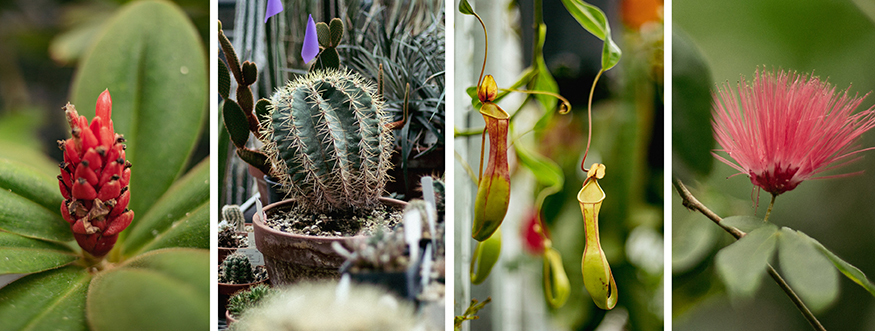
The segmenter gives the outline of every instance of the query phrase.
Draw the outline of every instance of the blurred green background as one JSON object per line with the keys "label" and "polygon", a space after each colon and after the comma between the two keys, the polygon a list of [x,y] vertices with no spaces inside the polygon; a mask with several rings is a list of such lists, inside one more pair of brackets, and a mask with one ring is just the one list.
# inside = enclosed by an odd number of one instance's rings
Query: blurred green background
{"label": "blurred green background", "polygon": [[[792,70],[804,74],[812,72],[843,90],[850,86],[850,94],[864,95],[875,89],[875,67],[871,64],[875,50],[875,2],[866,0],[852,1],[809,0],[800,2],[747,0],[727,2],[679,0],[673,2],[674,31],[688,36],[687,42],[700,52],[710,72],[709,90],[726,81],[735,86],[741,74],[750,79],[758,66],[765,69]],[[676,330],[804,330],[811,328],[771,278],[764,277],[758,292],[752,300],[731,303],[714,268],[714,254],[734,240],[702,215],[684,210],[676,193],[672,192],[672,217],[673,325]],[[871,278],[875,273],[875,239],[875,189],[875,155],[867,151],[863,160],[825,174],[837,174],[866,170],[863,175],[845,178],[807,181],[777,199],[770,222],[805,232],[842,258],[862,270]],[[684,141],[678,142],[678,131],[703,132],[677,125],[695,123],[691,118],[710,113],[710,104],[695,103],[697,87],[678,84],[679,71],[688,70],[686,82],[708,77],[708,72],[676,57],[674,64],[675,83],[673,116],[674,156],[673,175],[684,179],[685,183],[701,201],[722,216],[764,214],[770,197],[767,193],[760,194],[758,209],[753,185],[746,176],[729,177],[737,172],[723,163],[697,157],[678,157],[701,146],[702,141],[712,142],[710,128],[703,133],[679,135]],[[844,277],[840,277],[841,294],[832,305],[815,314],[827,329],[844,330],[875,330],[875,297]],[[867,132],[860,141],[862,147],[875,146],[875,132]],[[860,108],[875,105],[875,98],[869,95]],[[675,56],[679,42],[674,38]],[[688,151],[677,150],[686,143]],[[690,72],[700,74],[689,78]],[[697,174],[693,169],[705,169]]]}

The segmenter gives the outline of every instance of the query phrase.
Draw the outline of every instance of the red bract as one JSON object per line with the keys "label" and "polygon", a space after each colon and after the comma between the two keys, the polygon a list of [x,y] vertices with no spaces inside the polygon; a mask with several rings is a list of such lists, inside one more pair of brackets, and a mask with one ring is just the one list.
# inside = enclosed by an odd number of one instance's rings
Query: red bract
{"label": "red bract", "polygon": [[64,156],[64,162],[60,163],[61,173],[58,177],[60,190],[65,199],[61,207],[61,212],[65,220],[69,222],[75,238],[82,249],[95,257],[103,257],[113,248],[119,233],[131,223],[135,212],[126,209],[130,198],[129,184],[131,163],[125,160],[125,152],[124,137],[114,132],[111,116],[111,100],[109,92],[105,90],[98,98],[96,106],[96,115],[90,125],[85,117],[79,115],[72,104],[68,103],[64,108],[73,138],[58,142]]}
{"label": "red bract", "polygon": [[[727,82],[714,96],[712,124],[717,142],[735,163],[714,153],[716,158],[749,176],[752,183],[775,195],[794,189],[804,180],[811,179],[818,173],[840,167],[857,159],[859,153],[873,148],[860,149],[855,143],[861,134],[875,126],[875,107],[853,114],[865,97],[849,96],[848,91],[836,92],[835,87],[815,77],[801,76],[795,73],[756,71],[752,85],[742,78],[737,88],[738,97]],[[854,175],[858,173],[818,177],[823,178]]]}

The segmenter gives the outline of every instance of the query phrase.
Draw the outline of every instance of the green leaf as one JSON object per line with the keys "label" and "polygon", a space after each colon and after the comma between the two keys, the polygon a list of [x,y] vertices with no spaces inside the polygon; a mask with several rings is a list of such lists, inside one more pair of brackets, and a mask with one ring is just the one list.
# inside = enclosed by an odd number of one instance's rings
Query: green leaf
{"label": "green leaf", "polygon": [[579,0],[562,0],[562,2],[570,14],[578,21],[581,26],[592,34],[605,42],[603,47],[602,62],[602,69],[606,71],[618,63],[621,56],[621,51],[611,38],[610,33],[610,27],[605,15],[599,8]]}
{"label": "green leaf", "polygon": [[[558,84],[552,76],[547,67],[542,54],[538,53],[535,60],[537,73],[534,79],[533,89],[536,91],[552,92],[558,94],[559,92]],[[544,117],[551,117],[557,102],[556,98],[552,96],[540,94],[534,96],[546,111]],[[539,38],[540,44],[537,49],[543,49],[543,44],[546,38],[546,25],[542,24],[539,27]]]}
{"label": "green leaf", "polygon": [[99,38],[78,67],[72,88],[71,99],[84,116],[92,117],[98,95],[105,89],[109,89],[113,102],[113,119],[115,131],[127,137],[127,158],[134,166],[130,185],[132,192],[129,208],[139,213],[146,212],[184,170],[201,130],[206,108],[207,89],[206,54],[196,30],[183,11],[171,2],[159,1],[136,1],[125,5],[107,23]]}
{"label": "green leaf", "polygon": [[154,204],[153,208],[136,223],[132,228],[124,241],[123,254],[130,257],[137,252],[158,248],[162,243],[167,244],[169,238],[188,238],[179,242],[177,246],[205,248],[209,248],[209,216],[205,206],[209,204],[209,167],[209,157],[190,171],[187,175],[180,179]]}
{"label": "green leaf", "polygon": [[531,151],[521,141],[517,141],[513,146],[520,163],[522,165],[530,170],[540,184],[555,189],[557,193],[562,189],[564,182],[564,175],[560,167],[553,160]]}
{"label": "green leaf", "polygon": [[69,266],[58,269],[26,276],[0,289],[0,321],[4,321],[0,327],[5,330],[89,330],[85,318],[86,294],[91,277],[82,267]]}
{"label": "green leaf", "polygon": [[474,11],[470,4],[469,4],[467,0],[461,0],[459,6],[459,12],[463,14],[470,15],[475,15]]}
{"label": "green leaf", "polygon": [[874,296],[875,296],[875,284],[872,283],[863,272],[854,266],[843,260],[826,248],[818,241],[801,232],[798,232],[800,236],[810,241],[813,246],[817,249],[843,274],[849,279],[861,286]]}
{"label": "green leaf", "polygon": [[715,260],[716,269],[724,281],[730,296],[746,298],[751,296],[755,293],[766,270],[768,263],[774,252],[777,240],[776,236],[778,229],[775,225],[770,224],[752,231],[734,243],[720,250],[717,254]]}
{"label": "green leaf", "polygon": [[210,224],[209,201],[204,203],[177,221],[169,228],[165,231],[159,234],[150,242],[146,246],[139,250],[139,252],[149,251],[163,248],[184,247],[209,249],[210,245]]}
{"label": "green leaf", "polygon": [[819,312],[830,306],[837,299],[839,292],[839,285],[837,272],[823,255],[819,254],[810,241],[798,234],[793,230],[785,227],[780,230],[778,238],[778,255],[781,268],[784,278],[799,296],[813,312]]}
{"label": "green leaf", "polygon": [[224,123],[231,140],[237,148],[244,148],[250,134],[248,118],[240,106],[234,100],[226,99],[222,108],[222,115]]}
{"label": "green leaf", "polygon": [[0,230],[11,232],[28,237],[60,242],[73,240],[68,223],[60,216],[60,208],[63,198],[60,193],[57,180],[29,169],[28,166],[0,158],[0,203]]}
{"label": "green leaf", "polygon": [[[61,195],[58,181],[56,177],[50,177],[32,170],[29,165],[9,160],[0,159],[0,189],[18,195],[50,210],[55,211],[60,217],[60,206],[64,199]],[[60,169],[58,168],[55,176],[60,175]]]}
{"label": "green leaf", "polygon": [[692,176],[683,176],[686,170],[703,177],[708,175],[711,170],[713,159],[711,151],[715,143],[711,128],[711,105],[712,99],[710,89],[712,83],[710,71],[702,55],[692,42],[678,27],[674,26],[673,38],[672,73],[673,81],[672,86],[673,108],[672,127],[672,145],[674,158],[679,161],[673,170],[676,174],[689,179]]}
{"label": "green leaf", "polygon": [[206,330],[210,327],[209,254],[208,250],[178,249],[168,249],[149,253],[128,262],[124,265],[96,276],[88,291],[87,312],[90,324],[94,330]]}
{"label": "green leaf", "polygon": [[769,224],[762,219],[757,217],[751,216],[733,216],[722,219],[721,224],[728,225],[736,228],[747,233],[765,225]]}
{"label": "green leaf", "polygon": [[21,273],[31,273],[43,271],[60,267],[71,263],[79,258],[77,254],[68,246],[61,244],[23,237],[15,234],[4,232],[0,232],[0,257],[0,274]]}

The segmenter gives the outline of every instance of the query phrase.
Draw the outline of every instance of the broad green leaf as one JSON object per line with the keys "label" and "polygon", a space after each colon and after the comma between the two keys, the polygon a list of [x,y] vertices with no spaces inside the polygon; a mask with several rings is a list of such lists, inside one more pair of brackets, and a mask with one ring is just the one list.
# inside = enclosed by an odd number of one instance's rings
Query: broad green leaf
{"label": "broad green leaf", "polygon": [[817,249],[843,274],[848,278],[861,286],[874,296],[875,296],[875,284],[872,283],[863,272],[854,266],[843,260],[826,248],[818,241],[801,232],[798,232],[800,236],[810,241],[813,246]]}
{"label": "broad green leaf", "polygon": [[61,242],[73,240],[68,223],[60,216],[60,207],[63,200],[59,190],[57,180],[29,169],[27,165],[20,164],[9,160],[0,159],[0,230],[14,233],[29,237]]}
{"label": "broad green leaf", "polygon": [[30,165],[9,160],[0,159],[0,189],[20,196],[53,211],[60,216],[60,206],[64,199],[60,192],[58,180],[55,176],[60,175],[60,169],[57,169],[57,173],[51,177],[33,170]]}
{"label": "broad green leaf", "polygon": [[[535,61],[537,74],[534,78],[534,83],[532,86],[535,91],[541,91],[559,94],[558,84],[552,76],[547,67],[542,53],[536,54],[536,55]],[[535,97],[545,110],[546,112],[544,117],[552,117],[557,101],[556,97],[540,94],[536,94]],[[542,49],[546,38],[546,25],[542,23],[539,27],[539,36],[540,45],[537,46],[537,49]],[[540,121],[537,123],[541,123],[544,121]]]}
{"label": "broad green leaf", "polygon": [[203,204],[192,211],[188,212],[165,231],[159,234],[145,246],[137,252],[142,252],[165,248],[184,247],[208,249],[210,246],[210,223],[209,202],[204,202]]}
{"label": "broad green leaf", "polygon": [[602,69],[607,71],[618,63],[621,56],[621,51],[611,38],[610,33],[610,26],[603,12],[597,7],[580,0],[562,0],[563,4],[571,15],[578,21],[581,26],[592,34],[605,42],[603,47],[602,58]]}
{"label": "broad green leaf", "polygon": [[460,13],[468,15],[474,15],[474,11],[470,4],[469,4],[467,0],[461,0],[459,5],[459,9]]}
{"label": "broad green leaf", "polygon": [[[168,237],[187,236],[203,234],[203,238],[189,238],[207,245],[199,248],[208,248],[209,238],[209,215],[206,211],[206,223],[202,219],[204,206],[209,204],[210,191],[209,186],[209,158],[202,161],[187,174],[176,182],[153,206],[147,214],[143,215],[138,223],[130,229],[124,242],[123,255],[130,256],[139,251],[145,246],[154,245],[156,241],[162,241]],[[185,246],[190,246],[195,242],[188,242]],[[203,229],[196,228],[201,225]]]}
{"label": "broad green leaf", "polygon": [[555,189],[557,193],[562,189],[564,182],[564,175],[560,167],[553,160],[531,151],[525,147],[523,142],[518,141],[513,145],[520,164],[530,170],[540,184]]}
{"label": "broad green leaf", "polygon": [[210,327],[209,260],[209,252],[205,250],[177,249],[169,249],[149,253],[128,262],[123,266],[103,273],[95,277],[88,291],[87,314],[90,324],[95,331],[110,330],[206,330]]}
{"label": "broad green leaf", "polygon": [[813,312],[819,312],[830,306],[837,299],[839,292],[839,285],[837,272],[823,255],[819,254],[810,241],[804,238],[791,229],[785,227],[780,230],[778,238],[778,257],[783,276],[792,288]]}
{"label": "broad green leaf", "polygon": [[776,236],[778,229],[775,225],[770,224],[752,231],[734,243],[720,250],[717,254],[715,260],[716,269],[726,285],[728,291],[731,296],[745,298],[750,297],[755,293],[766,270],[768,263],[774,252],[777,240]]}
{"label": "broad green leaf", "polygon": [[713,159],[711,151],[715,143],[711,128],[711,76],[710,71],[702,55],[692,42],[678,27],[674,26],[672,50],[672,75],[673,79],[672,88],[672,115],[672,146],[674,158],[681,162],[676,162],[674,173],[688,179],[692,176],[685,176],[684,171],[691,171],[700,176],[706,176],[711,170]]}
{"label": "broad green leaf", "polygon": [[127,158],[133,165],[130,187],[132,194],[129,208],[137,213],[145,213],[184,170],[200,132],[206,108],[207,88],[206,55],[198,34],[184,12],[171,2],[159,1],[136,1],[123,6],[107,23],[100,36],[78,67],[72,87],[71,99],[81,113],[89,118],[93,116],[97,97],[105,88],[110,91],[113,103],[113,121],[116,132],[123,134],[127,140]]}
{"label": "broad green leaf", "polygon": [[80,267],[70,266],[26,276],[0,289],[0,329],[7,330],[89,330],[85,318],[86,294],[91,277],[87,271]]}
{"label": "broad green leaf", "polygon": [[16,234],[5,232],[0,232],[0,258],[0,274],[21,273],[31,273],[43,271],[60,267],[70,263],[78,259],[78,255],[68,246],[61,244],[23,237]]}
{"label": "broad green leaf", "polygon": [[747,233],[770,223],[765,222],[762,218],[751,216],[732,216],[722,219],[721,224],[731,226],[736,228]]}

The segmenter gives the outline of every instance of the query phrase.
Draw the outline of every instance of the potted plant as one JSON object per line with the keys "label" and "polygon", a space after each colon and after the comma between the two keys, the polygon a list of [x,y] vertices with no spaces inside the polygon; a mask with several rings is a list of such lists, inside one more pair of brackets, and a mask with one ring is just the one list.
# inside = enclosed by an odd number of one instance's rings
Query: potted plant
{"label": "potted plant", "polygon": [[248,289],[235,293],[228,302],[226,313],[226,319],[228,326],[243,316],[245,312],[257,306],[272,294],[273,290],[266,284],[261,283],[251,287]]}
{"label": "potted plant", "polygon": [[347,252],[340,247],[336,248],[348,258],[341,268],[341,273],[348,273],[353,281],[381,286],[389,290],[402,298],[413,300],[419,292],[419,269],[421,257],[411,258],[407,242],[405,239],[403,225],[399,225],[394,230],[382,229],[370,237],[360,237],[353,240],[352,252]]}
{"label": "potted plant", "polygon": [[224,311],[231,295],[239,291],[247,289],[257,284],[265,283],[268,278],[268,276],[264,266],[253,266],[250,261],[248,256],[239,252],[234,252],[225,259],[219,267],[218,280],[218,290],[220,297],[220,307]]}
{"label": "potted plant", "polygon": [[222,210],[223,221],[219,224],[218,245],[218,259],[220,263],[229,255],[233,253],[239,248],[247,248],[247,232],[245,226],[245,221],[243,213],[238,205],[225,205]]}
{"label": "potted plant", "polygon": [[343,69],[317,69],[277,91],[271,100],[266,121],[262,122],[265,147],[274,171],[288,200],[265,207],[265,215],[254,216],[254,227],[256,246],[264,255],[267,268],[275,285],[293,282],[305,278],[329,278],[338,276],[337,268],[345,261],[331,248],[332,242],[344,242],[355,235],[400,220],[400,213],[391,213],[404,202],[381,197],[388,175],[392,142],[388,120],[381,100],[376,94],[376,86],[357,74]]}

